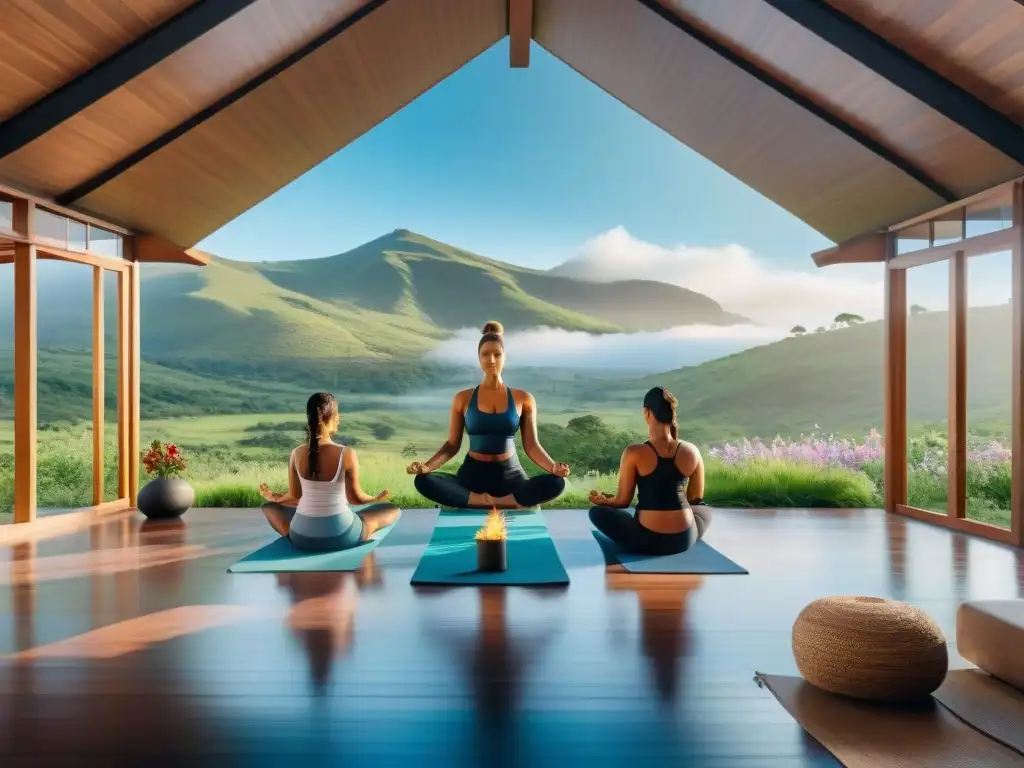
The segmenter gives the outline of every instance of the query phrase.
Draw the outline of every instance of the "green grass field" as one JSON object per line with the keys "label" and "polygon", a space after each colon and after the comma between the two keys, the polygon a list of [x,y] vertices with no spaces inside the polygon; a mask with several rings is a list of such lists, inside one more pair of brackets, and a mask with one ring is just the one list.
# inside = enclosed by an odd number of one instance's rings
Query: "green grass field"
{"label": "green grass field", "polygon": [[[197,507],[255,507],[262,503],[256,488],[263,481],[280,491],[286,488],[286,458],[290,450],[303,441],[303,423],[294,415],[271,414],[267,415],[234,415],[148,421],[143,424],[144,444],[154,439],[179,444],[191,461],[187,478],[197,490]],[[735,463],[709,458],[707,462],[707,501],[719,507],[803,507],[860,508],[881,506],[881,464],[869,462],[861,471],[785,460],[754,460]],[[417,494],[405,468],[413,456],[426,459],[438,448],[445,424],[442,413],[428,413],[416,418],[392,411],[363,411],[344,418],[339,437],[359,450],[363,489],[374,493],[387,487],[398,505],[412,509],[432,506]],[[541,439],[556,458],[565,458],[574,469],[564,494],[550,508],[586,508],[589,489],[613,490],[616,480],[613,471],[619,450],[634,436],[620,430],[631,421],[628,413],[601,414],[608,422],[585,439],[565,427],[573,415],[561,412],[546,425]],[[81,425],[46,429],[39,433],[38,496],[41,507],[80,507],[90,503],[92,482],[91,427]],[[979,465],[969,467],[969,517],[1008,526],[1009,465]],[[910,472],[910,503],[915,506],[941,511],[945,503],[945,480],[923,470]],[[11,422],[0,422],[0,514],[8,513],[12,506],[13,462]],[[113,499],[116,485],[116,449],[112,424],[107,428],[106,475],[107,499]],[[529,471],[538,471],[527,461],[523,462]]]}

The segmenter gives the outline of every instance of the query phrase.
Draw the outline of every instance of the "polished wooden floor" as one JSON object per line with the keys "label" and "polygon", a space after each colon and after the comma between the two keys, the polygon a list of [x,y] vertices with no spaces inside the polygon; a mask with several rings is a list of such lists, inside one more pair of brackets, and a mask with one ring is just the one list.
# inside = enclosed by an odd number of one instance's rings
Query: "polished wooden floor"
{"label": "polished wooden floor", "polygon": [[215,764],[219,766],[277,765],[287,757],[329,759],[338,766],[475,766],[794,766],[835,764],[752,679],[755,671],[794,673],[789,630],[801,607],[824,594],[886,595],[922,606],[941,624],[953,646],[956,606],[965,599],[1024,597],[1024,553],[876,511],[719,510],[707,540],[750,570],[750,576],[636,576],[608,571],[583,511],[545,513],[572,584],[566,589],[418,590],[408,584],[437,513],[411,510],[359,574],[227,574],[229,564],[273,537],[256,510],[192,510],[178,525],[154,524],[131,515],[73,522],[32,536],[4,527],[0,547],[0,658],[0,766],[119,765]]}

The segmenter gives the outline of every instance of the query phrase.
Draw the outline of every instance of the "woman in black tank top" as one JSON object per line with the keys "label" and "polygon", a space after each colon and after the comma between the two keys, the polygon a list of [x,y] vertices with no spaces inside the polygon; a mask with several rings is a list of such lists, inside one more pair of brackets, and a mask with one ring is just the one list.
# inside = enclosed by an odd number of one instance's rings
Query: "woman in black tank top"
{"label": "woman in black tank top", "polygon": [[[644,443],[627,447],[622,456],[617,494],[611,495],[591,491],[590,519],[597,529],[624,550],[638,554],[667,555],[686,551],[702,538],[710,522],[710,510],[703,503],[704,468],[699,452],[695,447],[679,441],[676,419],[677,399],[661,387],[655,387],[645,395],[643,407],[651,438]],[[636,514],[630,513],[627,508],[633,499],[637,492]]]}

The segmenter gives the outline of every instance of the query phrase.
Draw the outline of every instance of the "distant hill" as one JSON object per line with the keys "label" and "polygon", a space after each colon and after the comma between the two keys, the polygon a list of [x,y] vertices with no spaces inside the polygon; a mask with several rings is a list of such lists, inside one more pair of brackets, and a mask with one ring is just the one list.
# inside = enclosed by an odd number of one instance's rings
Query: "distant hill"
{"label": "distant hill", "polygon": [[[882,430],[883,402],[883,325],[879,321],[847,328],[790,338],[690,367],[645,378],[615,400],[634,403],[648,386],[665,385],[680,399],[680,420],[714,426],[717,433],[767,437],[815,432],[865,433],[872,427]],[[971,308],[968,319],[968,429],[976,429],[987,423],[1009,423],[1010,411],[1011,307],[1005,306]],[[947,423],[948,313],[934,312],[908,318],[908,420],[913,423]]]}
{"label": "distant hill", "polygon": [[[211,373],[267,373],[300,365],[320,366],[345,361],[411,364],[456,329],[481,327],[488,319],[498,319],[510,330],[544,326],[600,333],[661,329],[687,324],[731,324],[748,321],[728,313],[706,296],[675,286],[647,281],[600,284],[560,277],[491,260],[405,230],[399,230],[341,255],[318,259],[254,263],[215,259],[203,269],[160,264],[143,266],[142,302],[143,358],[163,364]],[[90,348],[91,291],[85,283],[76,288],[59,282],[40,287],[40,344],[45,347]],[[107,327],[116,327],[115,282],[108,280]],[[0,327],[0,343],[10,341],[10,325]],[[4,292],[0,304],[11,304],[10,292]]]}
{"label": "distant hill", "polygon": [[442,329],[474,328],[495,317],[511,330],[543,326],[600,333],[663,329],[690,324],[726,325],[749,321],[728,313],[709,297],[677,286],[650,281],[633,281],[605,284],[559,276],[489,259],[406,230],[397,230],[346,253],[321,259],[254,264],[253,268],[280,288],[331,304],[352,305],[368,311],[413,318]]}

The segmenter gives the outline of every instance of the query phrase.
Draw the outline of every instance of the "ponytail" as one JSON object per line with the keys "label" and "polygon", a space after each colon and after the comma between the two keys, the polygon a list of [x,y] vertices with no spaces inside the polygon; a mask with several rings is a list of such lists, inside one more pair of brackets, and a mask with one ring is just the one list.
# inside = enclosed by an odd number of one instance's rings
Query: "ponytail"
{"label": "ponytail", "polygon": [[308,469],[311,480],[317,480],[318,470],[318,449],[320,425],[320,418],[319,411],[316,407],[307,410],[308,453]]}
{"label": "ponytail", "polygon": [[646,394],[643,404],[652,414],[659,423],[670,425],[670,432],[673,439],[678,440],[677,407],[679,402],[671,393],[661,387],[654,387]]}
{"label": "ponytail", "polygon": [[337,401],[331,393],[320,392],[313,395],[308,399],[306,407],[306,423],[308,435],[308,457],[310,479],[318,480],[318,463],[319,441],[322,427],[330,422],[338,413]]}

